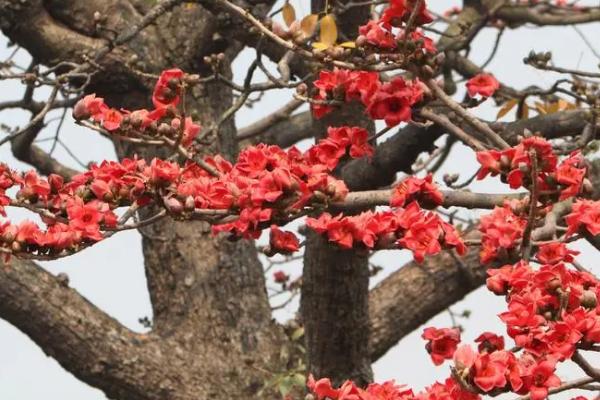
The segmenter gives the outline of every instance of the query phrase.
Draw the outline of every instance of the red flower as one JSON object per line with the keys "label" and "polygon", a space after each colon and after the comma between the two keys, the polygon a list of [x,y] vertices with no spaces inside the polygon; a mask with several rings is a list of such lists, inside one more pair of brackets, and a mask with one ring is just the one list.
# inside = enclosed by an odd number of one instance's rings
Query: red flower
{"label": "red flower", "polygon": [[567,234],[569,235],[578,231],[582,225],[593,236],[600,234],[600,201],[582,200],[578,200],[573,204],[571,213],[565,217],[568,228]]}
{"label": "red flower", "polygon": [[538,362],[534,367],[533,367],[528,375],[523,378],[524,384],[528,389],[532,400],[543,400],[547,398],[548,394],[548,389],[560,386],[561,380],[554,374],[555,368],[555,361],[549,360]]}
{"label": "red flower", "polygon": [[367,111],[370,117],[374,119],[384,119],[388,127],[397,125],[401,122],[410,121],[412,114],[411,106],[422,99],[423,91],[418,83],[407,83],[403,78],[398,77],[380,87],[373,95],[368,106]]}
{"label": "red flower", "polygon": [[99,230],[99,223],[103,220],[103,216],[98,207],[98,203],[92,202],[86,204],[79,197],[75,197],[67,206],[67,213],[69,220],[69,226],[73,229],[82,232],[83,236],[86,238],[98,241],[103,238]]}
{"label": "red flower", "polygon": [[507,383],[505,374],[507,369],[507,364],[504,363],[505,360],[499,357],[494,357],[498,352],[490,354],[486,353],[482,354],[476,359],[474,364],[475,374],[473,381],[479,388],[485,392],[489,392],[495,388],[503,388]]}
{"label": "red flower", "polygon": [[394,380],[390,380],[392,381],[387,381],[381,384],[373,383],[369,384],[365,392],[372,397],[366,397],[365,400],[410,400],[414,399],[414,395],[412,390],[407,388],[403,385],[396,385]]}
{"label": "red flower", "polygon": [[495,91],[499,89],[500,85],[499,83],[493,75],[487,74],[482,73],[475,76],[468,81],[466,85],[469,96],[473,97],[478,94],[484,97],[489,97],[493,95]]}
{"label": "red flower", "polygon": [[372,147],[368,142],[368,130],[358,127],[340,126],[342,127],[328,127],[328,138],[342,147],[347,148],[349,145],[349,153],[352,158],[359,158],[365,156],[372,156],[374,151]]}
{"label": "red flower", "polygon": [[169,162],[154,158],[150,165],[150,171],[149,176],[152,183],[159,186],[165,186],[173,183],[180,173],[180,167],[175,163]]}
{"label": "red flower", "polygon": [[273,273],[274,282],[282,284],[287,282],[289,279],[289,275],[285,274],[283,271],[279,270]]}
{"label": "red flower", "polygon": [[516,216],[508,206],[501,207],[496,207],[491,214],[485,215],[481,217],[480,230],[483,234],[482,243],[481,259],[482,263],[486,263],[496,258],[498,252],[501,248],[505,249],[509,249],[513,248],[517,245],[517,241],[522,237],[527,221],[523,218]]}
{"label": "red flower", "polygon": [[338,397],[339,390],[332,387],[330,379],[326,378],[322,378],[317,381],[316,382],[312,374],[309,374],[307,381],[307,386],[310,391],[316,395],[318,400],[327,398],[332,399],[337,399]]}
{"label": "red flower", "polygon": [[162,72],[153,92],[152,100],[155,108],[159,109],[168,107],[170,105],[176,106],[179,102],[181,93],[180,82],[184,75],[183,71],[179,69],[171,69]]}
{"label": "red flower", "polygon": [[[201,130],[201,126],[194,123],[190,117],[186,117],[184,122],[185,126],[183,133],[182,139],[181,140],[181,144],[185,147],[189,147],[200,131]],[[179,136],[180,125],[181,127],[181,120],[178,118],[176,118],[171,121],[171,125],[178,133]]]}
{"label": "red flower", "polygon": [[91,118],[96,121],[100,121],[108,107],[104,102],[102,98],[97,98],[94,93],[89,95],[87,95],[77,102],[73,110],[73,117],[77,120],[82,120],[86,119]]}
{"label": "red flower", "polygon": [[419,400],[479,400],[480,396],[476,393],[474,393],[465,389],[453,378],[447,378],[443,384],[437,382],[433,385],[427,388],[424,393],[420,393],[415,397]]}
{"label": "red flower", "polygon": [[485,332],[478,336],[475,340],[475,342],[479,343],[478,348],[479,352],[486,352],[491,353],[495,351],[504,349],[504,338],[495,334],[491,332]]}
{"label": "red flower", "polygon": [[560,242],[555,242],[546,244],[540,246],[537,253],[537,257],[539,261],[545,264],[555,264],[561,262],[569,262],[573,261],[573,256],[579,255],[578,251],[568,249],[564,243]]}
{"label": "red flower", "polygon": [[271,225],[270,234],[270,246],[272,251],[279,253],[285,254],[289,254],[299,250],[299,241],[294,233],[280,230],[276,225]]}
{"label": "red flower", "polygon": [[466,344],[461,344],[453,354],[453,359],[456,369],[462,374],[466,370],[471,368],[475,362],[478,355],[472,348],[471,346]]}
{"label": "red flower", "polygon": [[576,196],[580,193],[586,173],[586,169],[584,159],[581,153],[578,151],[573,153],[559,165],[556,171],[556,181],[564,187],[561,191],[560,200]]}
{"label": "red flower", "polygon": [[[377,21],[371,20],[365,25],[363,25],[359,28],[359,32],[362,36],[364,40],[371,45],[381,48],[388,49],[394,49],[396,46],[396,41],[392,33],[387,30],[382,28],[380,24]],[[360,37],[356,40],[360,42]]]}
{"label": "red flower", "polygon": [[422,338],[428,341],[426,348],[430,355],[432,360],[435,365],[441,365],[445,360],[452,359],[455,351],[460,340],[460,332],[458,328],[447,328],[437,329],[432,327],[428,327],[423,331]]}
{"label": "red flower", "polygon": [[119,129],[121,123],[123,119],[123,115],[117,110],[112,108],[105,111],[102,117],[102,124],[105,129],[109,131],[113,131]]}
{"label": "red flower", "polygon": [[488,174],[495,176],[501,172],[501,162],[502,152],[495,150],[489,150],[485,151],[480,151],[476,153],[477,161],[481,164],[481,168],[478,172],[477,177],[478,180],[484,179]]}
{"label": "red flower", "polygon": [[424,179],[412,176],[406,179],[396,186],[393,190],[390,202],[391,207],[402,207],[416,199],[425,206],[434,207],[442,204],[443,200],[443,195],[432,181],[433,179],[432,174],[428,174]]}
{"label": "red flower", "polygon": [[[381,20],[384,24],[395,26],[400,26],[402,21],[409,17],[417,2],[414,0],[390,0],[389,7],[384,10]],[[417,17],[415,22],[419,25],[426,24],[432,22],[433,18],[427,10],[425,1],[422,1],[417,12]]]}

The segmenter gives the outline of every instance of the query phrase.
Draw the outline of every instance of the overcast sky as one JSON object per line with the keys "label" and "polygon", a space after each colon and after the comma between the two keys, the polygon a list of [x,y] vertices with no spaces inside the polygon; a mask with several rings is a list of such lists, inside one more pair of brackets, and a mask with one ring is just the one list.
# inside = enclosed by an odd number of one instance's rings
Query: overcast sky
{"label": "overcast sky", "polygon": [[[139,331],[144,329],[137,320],[142,317],[151,317],[151,309],[144,276],[140,237],[137,232],[128,231],[119,234],[76,255],[56,261],[42,263],[53,274],[64,272],[70,276],[70,284],[93,303],[131,329]],[[79,381],[52,359],[44,355],[40,348],[14,327],[0,319],[0,399],[17,400],[100,400],[105,398],[102,392]],[[522,60],[532,49],[538,51],[552,50],[557,65],[569,68],[596,69],[599,62],[572,28],[525,28],[506,32],[495,60],[488,68],[503,82],[517,88],[535,84],[546,88],[555,81],[557,74],[539,72],[523,64]],[[448,366],[434,367],[424,349],[420,328],[405,338],[374,365],[376,380],[395,379],[418,390],[438,379],[448,377]],[[505,303],[482,288],[451,308],[456,312],[471,310],[471,318],[460,321],[465,329],[463,340],[470,343],[483,330],[506,332],[496,316]],[[60,136],[77,158],[85,163],[115,157],[111,144],[94,133],[75,126],[68,115]],[[288,91],[274,91],[265,95],[259,107],[247,108],[237,114],[238,127],[245,126],[291,99]],[[439,178],[446,172],[459,173],[465,178],[477,169],[473,153],[462,146],[455,146],[449,160],[438,174]],[[373,256],[372,261],[384,267],[384,271],[372,280],[373,285],[411,259],[408,251],[383,251]],[[473,46],[472,57],[477,63],[486,60],[496,32],[487,28],[478,37]],[[22,95],[22,86],[17,82],[0,80],[0,101],[19,99]],[[0,112],[0,122],[12,126],[25,124],[28,114],[11,111]],[[245,67],[252,59],[255,53],[247,49],[236,61],[234,70],[240,75],[245,73]],[[492,192],[507,190],[494,179],[474,184],[473,189]],[[587,248],[580,247],[583,252],[579,258],[588,268],[600,272],[594,264],[598,255]],[[580,27],[586,36],[596,42],[599,51],[600,25],[596,23]],[[29,168],[11,157],[9,146],[0,147],[0,159],[16,168]],[[428,3],[433,10],[441,12],[461,2],[448,0],[432,0]],[[77,169],[81,166],[59,145],[54,154],[65,163]],[[479,115],[493,120],[498,109],[487,103],[478,109]],[[441,327],[450,325],[448,314],[444,313],[425,324]],[[6,47],[7,39],[0,35],[0,60],[5,59],[14,49]],[[300,17],[308,12],[308,0],[292,1]],[[582,376],[578,370],[569,368],[560,376],[566,379]],[[301,272],[301,264],[286,266],[286,272],[298,277]],[[281,319],[289,318],[295,310],[296,303],[277,315]],[[22,65],[27,65],[29,59],[25,51],[20,51],[15,58]],[[53,137],[57,122],[53,122],[40,137]],[[11,217],[17,220],[25,216],[20,212],[12,212]],[[49,142],[43,142],[41,146],[49,146]],[[258,81],[265,78],[257,74]],[[587,2],[597,5],[597,1]]]}

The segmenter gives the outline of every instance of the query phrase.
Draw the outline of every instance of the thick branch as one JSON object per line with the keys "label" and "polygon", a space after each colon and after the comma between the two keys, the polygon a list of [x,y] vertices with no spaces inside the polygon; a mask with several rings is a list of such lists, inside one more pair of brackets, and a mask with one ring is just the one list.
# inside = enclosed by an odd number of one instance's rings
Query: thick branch
{"label": "thick branch", "polygon": [[[101,389],[111,396],[122,396],[132,399],[151,398],[141,391],[141,387],[132,390],[135,383],[145,381],[143,375],[150,366],[143,365],[148,361],[141,362],[146,338],[128,330],[86,300],[74,290],[69,288],[66,281],[58,279],[31,262],[13,259],[9,265],[0,261],[0,317],[12,324],[26,334],[43,349],[45,353],[54,358],[64,367],[80,379]],[[156,363],[160,363],[158,354],[155,354]]]}
{"label": "thick branch", "polygon": [[[461,299],[484,282],[486,274],[486,268],[480,265],[478,252],[472,248],[467,255],[459,261],[447,253],[426,259],[423,264],[409,263],[384,280],[371,291],[369,301],[371,332],[370,344],[372,361],[376,360],[383,355],[403,337],[440,312]],[[460,262],[468,267],[464,269]]]}
{"label": "thick branch", "polygon": [[[473,193],[468,191],[448,190],[442,190],[443,199],[442,206],[447,208],[455,206],[470,209],[490,209],[498,206],[502,206],[506,200],[518,198],[522,198],[523,195],[518,193],[506,194]],[[335,208],[350,209],[356,209],[365,208],[383,205],[389,205],[392,194],[392,190],[374,190],[372,191],[359,191],[349,193],[343,202],[335,204]]]}
{"label": "thick branch", "polygon": [[519,25],[529,23],[541,26],[552,25],[560,25],[562,26],[600,21],[600,8],[591,8],[583,10],[575,10],[558,13],[552,13],[545,11],[541,11],[535,7],[518,5],[516,6],[507,6],[500,9],[496,14],[497,17],[512,25]]}

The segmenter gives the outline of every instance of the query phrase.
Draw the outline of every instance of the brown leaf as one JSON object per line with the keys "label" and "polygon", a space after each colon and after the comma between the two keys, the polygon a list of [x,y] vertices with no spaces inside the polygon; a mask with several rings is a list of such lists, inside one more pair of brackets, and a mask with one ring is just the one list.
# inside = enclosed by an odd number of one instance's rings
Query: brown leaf
{"label": "brown leaf", "polygon": [[537,102],[535,102],[535,107],[538,112],[540,115],[544,115],[548,113],[547,106],[545,103]]}
{"label": "brown leaf", "polygon": [[336,44],[338,34],[337,30],[337,26],[334,17],[330,14],[328,14],[322,18],[320,22],[320,42],[321,42],[329,46]]}
{"label": "brown leaf", "polygon": [[330,47],[330,46],[324,43],[320,42],[313,42],[312,45],[314,49],[318,52],[323,51]]}
{"label": "brown leaf", "polygon": [[301,21],[301,29],[303,33],[304,33],[306,37],[311,37],[314,33],[315,32],[318,21],[318,15],[316,14],[311,14],[304,17]]}
{"label": "brown leaf", "polygon": [[519,99],[512,99],[508,101],[499,109],[496,119],[499,119],[503,117],[518,104]]}
{"label": "brown leaf", "polygon": [[287,26],[290,27],[292,23],[296,20],[296,16],[294,7],[288,2],[286,2],[282,8],[282,12],[283,18]]}

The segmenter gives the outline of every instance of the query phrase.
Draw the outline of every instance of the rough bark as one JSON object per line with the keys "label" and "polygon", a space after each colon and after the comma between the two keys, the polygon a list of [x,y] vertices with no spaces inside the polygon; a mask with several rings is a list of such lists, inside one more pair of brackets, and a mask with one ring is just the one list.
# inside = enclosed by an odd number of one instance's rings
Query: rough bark
{"label": "rough bark", "polygon": [[[305,249],[303,272],[303,283],[301,297],[301,314],[305,329],[305,338],[307,353],[307,370],[316,377],[330,377],[334,383],[340,384],[344,379],[353,379],[358,385],[367,385],[373,378],[369,354],[369,334],[368,285],[369,279],[367,254],[362,254],[353,250],[342,251],[313,232],[309,232]],[[313,120],[312,129],[317,139],[325,136],[328,126],[362,126],[374,134],[374,124],[363,114],[361,109],[355,105],[336,110],[320,120]],[[365,22],[369,17],[368,7],[355,7],[337,19],[337,24],[342,35],[352,35],[360,24]],[[326,2],[321,0],[313,0],[310,5],[313,13],[325,12]]]}
{"label": "rough bark", "polygon": [[[264,283],[263,271],[252,242],[245,241],[231,242],[222,237],[213,237],[208,226],[201,222],[178,222],[165,218],[142,232],[145,264],[154,316],[152,336],[174,345],[156,351],[168,353],[164,360],[144,361],[146,373],[157,382],[152,383],[138,375],[123,376],[113,385],[106,370],[95,368],[87,354],[55,352],[55,356],[64,367],[89,384],[102,388],[110,396],[125,398],[155,398],[167,399],[216,398],[231,399],[252,397],[265,383],[265,370],[276,372],[283,369],[279,355],[283,334],[272,320]],[[176,66],[190,72],[204,72],[203,55],[222,50],[223,42],[213,40],[217,29],[216,18],[196,4],[179,8],[159,18],[156,25],[148,27],[124,47],[112,51],[102,62],[104,70],[95,76],[89,88],[113,106],[132,109],[148,107],[152,83],[143,80],[124,65],[137,55],[135,68],[154,73]],[[144,11],[127,1],[101,2],[36,2],[4,2],[0,20],[3,31],[12,39],[29,50],[36,59],[48,65],[61,61],[81,62],[83,52],[89,55],[107,42],[95,36],[122,31],[141,20]],[[188,112],[209,128],[232,103],[231,89],[217,83],[194,89],[187,97]],[[209,150],[234,157],[237,151],[234,123],[231,119],[222,125]],[[118,145],[116,150],[121,156],[137,154],[147,157],[166,154],[164,149],[140,148]],[[46,349],[50,344],[22,323],[14,323]],[[95,32],[93,15],[96,10],[105,17],[106,32]],[[110,344],[99,335],[91,337],[89,346],[97,346],[98,354]],[[241,48],[231,42],[225,52],[230,61]],[[113,360],[110,368],[120,368],[123,360]],[[115,331],[115,341],[125,340],[119,332]],[[150,390],[155,385],[162,385],[164,389]],[[28,19],[34,18],[37,25],[30,25]]]}
{"label": "rough bark", "polygon": [[[209,226],[200,222],[178,222],[166,218],[141,232],[147,277],[154,315],[154,330],[147,336],[129,332],[66,285],[30,262],[14,260],[10,266],[0,265],[0,316],[22,330],[77,378],[105,391],[109,397],[133,399],[253,399],[266,380],[285,369],[287,340],[271,319],[262,270],[252,243],[244,241],[234,242],[209,236]],[[308,367],[317,377],[330,376],[336,382],[350,378],[363,385],[372,379],[370,364],[406,334],[480,285],[485,274],[472,251],[463,261],[468,271],[447,254],[428,260],[424,267],[409,263],[378,285],[369,297],[367,255],[332,247],[321,237],[310,234],[306,247],[301,312],[306,331]],[[102,70],[96,75],[88,89],[104,96],[111,105],[132,108],[148,107],[151,85],[128,67],[153,73],[176,65],[190,72],[208,72],[201,62],[203,56],[222,51],[230,62],[242,46],[230,37],[255,46],[259,36],[244,29],[235,29],[240,20],[221,14],[220,10],[191,5],[173,10],[101,60]],[[27,49],[37,61],[51,66],[61,61],[80,62],[108,45],[118,33],[140,22],[153,4],[144,0],[77,1],[73,0],[0,0],[0,28],[10,39]],[[421,151],[430,151],[434,141],[445,131],[436,126],[425,129],[409,125],[379,147],[372,161],[360,160],[347,163],[338,172],[352,190],[372,189],[392,182],[397,171],[407,171]],[[327,125],[362,125],[366,123],[361,111],[348,108],[318,123],[308,123],[306,112],[274,126],[265,136],[270,142],[287,145],[310,134],[323,134]],[[582,111],[572,111],[495,127],[512,140],[526,128],[542,131],[550,137],[579,133],[588,120]],[[188,113],[209,128],[232,103],[232,90],[220,84],[209,84],[189,92]],[[12,144],[16,155],[44,172],[62,170],[66,176],[74,174],[31,145],[33,133]],[[208,150],[233,157],[237,150],[235,126],[231,120],[222,125]],[[523,13],[523,9],[504,7],[498,15],[515,26],[525,22],[552,24],[557,22],[548,16]],[[342,32],[351,32],[367,17],[366,8],[352,7],[339,21]],[[165,154],[164,149],[116,147],[121,156],[139,153],[145,157]],[[293,75],[304,76],[313,71],[310,64],[293,57],[290,64]],[[469,6],[455,25],[459,29],[463,20],[479,21],[481,10]],[[455,55],[453,68],[466,75],[476,73],[472,65]],[[263,53],[277,61],[286,52],[271,43],[264,44]],[[254,14],[265,14],[272,2],[248,1]],[[597,14],[574,19],[574,23],[600,19]],[[96,11],[101,14],[103,29],[98,29],[93,18]],[[279,138],[271,133],[294,128]],[[312,4],[319,11],[323,11],[323,1]]]}

